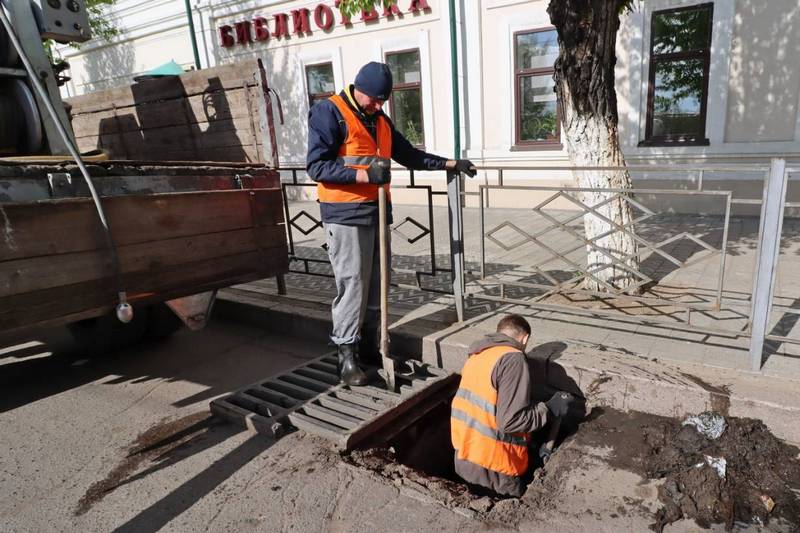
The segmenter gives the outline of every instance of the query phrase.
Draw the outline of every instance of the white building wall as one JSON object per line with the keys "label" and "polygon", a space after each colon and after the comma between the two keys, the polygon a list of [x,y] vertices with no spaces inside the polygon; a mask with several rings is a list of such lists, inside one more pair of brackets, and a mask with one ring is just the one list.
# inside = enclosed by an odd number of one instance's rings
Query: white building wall
{"label": "white building wall", "polygon": [[[706,134],[710,146],[639,147],[644,135],[648,81],[651,15],[656,10],[705,3],[697,0],[641,0],[634,12],[624,15],[618,36],[616,76],[621,144],[629,162],[680,157],[718,162],[745,155],[762,156],[773,154],[800,155],[800,79],[795,58],[800,57],[800,4],[795,0],[715,0]],[[302,164],[305,156],[307,101],[303,65],[329,60],[333,63],[337,91],[352,80],[361,64],[382,58],[385,52],[413,47],[420,49],[426,150],[449,156],[453,153],[453,131],[448,0],[429,0],[430,12],[411,14],[406,11],[411,0],[397,0],[405,16],[365,23],[355,16],[351,27],[340,26],[337,9],[334,29],[324,33],[312,24],[313,34],[225,48],[219,45],[218,25],[305,7],[311,9],[321,2],[333,6],[333,0],[293,1],[258,0],[200,1],[194,3],[194,19],[202,67],[259,56],[267,65],[270,81],[281,97],[287,124],[279,128],[281,159],[284,164]],[[461,36],[459,42],[461,102],[461,144],[467,156],[485,164],[568,163],[564,150],[514,150],[513,32],[550,26],[546,10],[549,0],[459,0],[456,18]],[[112,14],[122,33],[113,43],[87,43],[78,50],[59,46],[59,53],[71,62],[73,79],[64,90],[67,96],[129,83],[133,76],[172,59],[188,70],[194,63],[182,0],[119,0]],[[541,175],[541,180],[562,181],[562,175]]]}

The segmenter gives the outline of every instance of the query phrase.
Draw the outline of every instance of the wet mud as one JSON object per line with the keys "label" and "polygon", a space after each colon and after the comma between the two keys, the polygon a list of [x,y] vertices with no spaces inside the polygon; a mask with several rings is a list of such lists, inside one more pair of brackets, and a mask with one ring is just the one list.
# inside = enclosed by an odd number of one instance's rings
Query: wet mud
{"label": "wet mud", "polygon": [[[681,420],[640,413],[595,407],[585,420],[566,425],[562,441],[546,466],[534,463],[531,482],[522,498],[503,498],[476,487],[466,485],[453,473],[447,409],[443,409],[412,427],[403,439],[386,448],[356,451],[344,456],[345,462],[373,473],[411,496],[438,503],[455,511],[486,521],[515,527],[522,521],[533,519],[547,510],[556,508],[568,490],[564,483],[587,450],[605,450],[604,459],[610,467],[637,473],[643,480],[657,480],[660,508],[655,512],[633,497],[614,512],[620,514],[637,513],[652,521],[651,529],[660,533],[667,524],[683,519],[693,519],[701,528],[723,523],[728,529],[746,524],[766,525],[775,519],[792,530],[800,531],[800,450],[779,440],[758,420],[726,417],[727,429],[717,440],[710,440],[691,426],[682,426]],[[709,464],[705,456],[726,459],[724,478]]]}
{"label": "wet mud", "polygon": [[74,511],[75,516],[83,515],[108,494],[123,485],[147,475],[149,470],[136,474],[140,467],[146,463],[156,463],[154,470],[163,468],[181,459],[180,451],[187,448],[191,444],[204,438],[206,434],[213,426],[221,424],[220,420],[214,419],[209,412],[200,412],[177,419],[165,419],[141,434],[126,448],[124,458],[103,479],[93,483],[79,501]]}

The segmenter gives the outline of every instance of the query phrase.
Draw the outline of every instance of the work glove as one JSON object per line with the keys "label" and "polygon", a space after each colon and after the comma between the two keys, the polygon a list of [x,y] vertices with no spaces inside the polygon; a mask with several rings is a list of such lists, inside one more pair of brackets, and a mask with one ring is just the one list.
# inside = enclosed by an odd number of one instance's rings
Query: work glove
{"label": "work glove", "polygon": [[566,415],[573,400],[573,396],[569,393],[561,391],[555,393],[545,404],[553,417],[558,418],[562,417]]}
{"label": "work glove", "polygon": [[382,185],[391,182],[390,162],[387,160],[376,160],[378,159],[372,161],[366,170],[370,184]]}
{"label": "work glove", "polygon": [[467,174],[471,178],[477,174],[477,170],[472,162],[466,159],[460,159],[456,161],[455,165],[455,169],[459,172]]}

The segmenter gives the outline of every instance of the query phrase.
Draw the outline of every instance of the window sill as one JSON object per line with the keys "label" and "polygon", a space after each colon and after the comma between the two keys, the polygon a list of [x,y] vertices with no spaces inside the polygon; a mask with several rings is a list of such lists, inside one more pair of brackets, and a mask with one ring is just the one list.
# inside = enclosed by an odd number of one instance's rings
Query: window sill
{"label": "window sill", "polygon": [[514,145],[510,147],[510,151],[514,152],[529,151],[559,151],[563,150],[563,144],[556,142],[540,142],[542,143],[530,144],[520,144]]}
{"label": "window sill", "polygon": [[669,147],[692,146],[710,146],[710,141],[706,138],[701,139],[672,140],[666,139],[651,139],[638,142],[638,147]]}

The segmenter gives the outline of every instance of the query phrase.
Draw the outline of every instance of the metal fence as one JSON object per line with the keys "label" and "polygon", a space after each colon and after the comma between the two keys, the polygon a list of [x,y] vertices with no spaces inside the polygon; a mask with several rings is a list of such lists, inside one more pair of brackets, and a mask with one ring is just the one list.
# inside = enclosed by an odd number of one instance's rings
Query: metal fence
{"label": "metal fence", "polygon": [[[414,171],[409,171],[409,181],[407,185],[394,186],[393,191],[399,188],[419,194],[418,208],[408,213],[402,206],[394,205],[394,222],[391,227],[394,252],[392,267],[393,275],[392,286],[409,289],[415,289],[438,294],[452,294],[450,259],[437,255],[437,226],[434,215],[434,198],[438,196],[447,197],[447,191],[434,189],[431,185],[417,184]],[[282,174],[282,184],[289,250],[290,272],[319,276],[333,277],[321,222],[317,217],[318,209],[316,202],[316,183],[299,177],[305,177],[305,169],[300,167],[279,168]],[[292,201],[300,191],[305,201]],[[446,232],[448,228],[440,227],[438,231]],[[397,251],[416,252],[402,254]]]}
{"label": "metal fence", "polygon": [[[417,183],[411,171],[408,184],[398,188],[419,191],[423,200],[413,213],[397,216],[392,227],[394,241],[428,249],[396,257],[392,271],[410,276],[410,282],[401,280],[394,285],[453,295],[459,319],[463,321],[465,306],[475,300],[528,306],[539,309],[608,318],[652,326],[695,331],[711,335],[749,337],[752,370],[760,370],[765,341],[799,343],[800,339],[782,333],[769,316],[775,307],[780,309],[783,322],[800,321],[800,311],[782,295],[778,304],[774,295],[785,209],[800,207],[800,202],[787,202],[788,176],[799,169],[788,168],[783,159],[772,159],[769,165],[745,164],[713,165],[632,165],[624,168],[551,166],[508,167],[482,166],[484,181],[465,193],[463,177],[449,171],[446,191]],[[310,203],[292,202],[293,192],[316,184],[298,179],[305,169],[282,169],[291,272],[331,276],[324,244],[317,235],[311,246],[298,246],[298,241],[321,229],[321,223],[309,209]],[[518,185],[508,179],[510,174],[564,174],[613,172],[625,170],[633,176],[678,176],[691,187],[619,189]],[[762,197],[739,198],[730,190],[712,190],[710,174],[746,174],[763,185]],[[603,257],[606,263],[625,270],[635,281],[622,289],[604,281],[600,267],[587,264],[588,253]],[[637,243],[633,252],[621,255],[603,245],[604,239],[619,234]],[[634,215],[624,223],[610,219],[602,210],[610,202],[624,202]],[[447,240],[435,238],[445,232],[434,213],[434,197],[447,195]],[[499,194],[514,195],[516,203],[525,203],[526,194],[531,200],[525,209],[509,210],[497,198]],[[583,225],[588,217],[601,221],[608,229],[588,238]],[[675,207],[700,202],[713,207],[706,212],[676,211]],[[736,211],[747,208],[753,211],[749,216],[734,216]],[[586,289],[588,280],[601,289]]]}

